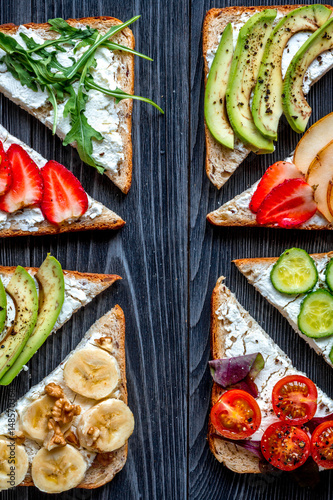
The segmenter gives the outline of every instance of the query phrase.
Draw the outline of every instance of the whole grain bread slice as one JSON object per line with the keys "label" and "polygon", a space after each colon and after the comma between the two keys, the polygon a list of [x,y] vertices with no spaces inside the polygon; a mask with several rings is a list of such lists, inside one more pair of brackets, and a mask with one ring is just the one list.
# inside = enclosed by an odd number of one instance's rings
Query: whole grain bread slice
{"label": "whole grain bread slice", "polygon": [[[255,288],[262,295],[266,298],[268,302],[278,309],[281,314],[286,318],[294,330],[301,337],[315,350],[317,354],[321,355],[329,365],[333,367],[329,354],[333,346],[333,337],[326,337],[322,339],[312,339],[303,334],[298,327],[297,314],[295,314],[295,310],[299,311],[302,302],[304,298],[304,294],[296,295],[286,295],[276,291],[273,286],[270,279],[270,272],[273,265],[277,262],[278,257],[272,258],[262,258],[238,259],[233,261],[239,270]],[[322,288],[326,286],[325,281],[325,272],[327,264],[333,256],[333,252],[311,254],[318,270],[319,278],[316,287]]]}
{"label": "whole grain bread slice", "polygon": [[[242,354],[246,354],[261,351],[265,361],[265,366],[257,378],[256,383],[258,384],[259,394],[257,401],[260,407],[262,400],[271,397],[272,386],[282,377],[289,374],[303,374],[294,368],[290,359],[273,341],[269,336],[241,305],[230,291],[223,283],[225,277],[221,276],[218,280],[212,294],[211,303],[211,349],[212,359],[230,357],[229,349],[235,345],[242,346]],[[220,437],[209,419],[208,432],[208,440],[210,448],[217,460],[233,471],[239,473],[260,473],[260,467],[259,458],[235,442],[226,441]],[[318,406],[325,415],[333,411],[333,401],[318,388]],[[211,405],[215,404],[225,390],[214,382],[211,397]],[[235,326],[230,335],[230,324]],[[265,387],[262,397],[260,391]],[[231,320],[228,311],[232,311]],[[274,410],[270,411],[266,415],[270,415]],[[257,344],[252,344],[254,339]],[[237,355],[242,355],[239,351]]]}
{"label": "whole grain bread slice", "polygon": [[[217,48],[221,35],[224,29],[229,22],[237,22],[242,14],[247,14],[252,15],[260,11],[267,9],[276,9],[284,15],[297,8],[303,5],[279,5],[277,6],[261,6],[247,7],[237,6],[222,8],[214,8],[208,11],[205,17],[203,28],[203,51],[204,63],[205,85],[208,77],[209,67],[207,57],[207,52]],[[211,134],[205,123],[206,155],[205,165],[207,176],[216,187],[220,189],[249,154],[252,151],[238,139],[235,142],[235,146],[234,150],[227,148],[216,141]],[[333,6],[325,5],[329,8],[333,11]]]}
{"label": "whole grain bread slice", "polygon": [[[127,193],[130,189],[132,177],[132,142],[131,138],[132,116],[132,99],[126,99],[121,101],[117,105],[119,124],[118,131],[122,137],[123,147],[123,159],[119,161],[118,168],[116,173],[106,170],[106,174],[122,192]],[[119,74],[118,79],[119,87],[127,93],[134,94],[134,56],[128,53],[118,52],[117,57],[119,61]],[[121,21],[113,17],[105,16],[98,16],[75,19],[68,19],[67,21],[71,26],[86,25],[96,29],[103,35],[113,26],[121,23]],[[47,117],[51,109],[51,105],[46,105],[42,108],[32,109],[0,84],[0,92],[41,121],[50,128],[53,128]],[[132,32],[128,27],[112,37],[113,41],[128,47],[134,50],[135,42],[134,37]],[[27,28],[35,30],[46,40],[53,39],[58,36],[54,31],[50,31],[51,26],[47,23],[40,24],[30,23],[23,25]],[[6,34],[10,35],[16,33],[19,27],[13,24],[0,25],[0,30]],[[58,134],[61,139],[65,139],[63,134]]]}
{"label": "whole grain bread slice", "polygon": [[[95,322],[85,335],[83,339],[78,345],[66,358],[62,363],[62,366],[71,354],[80,348],[81,344],[87,342],[93,336],[97,334],[99,338],[105,338],[112,343],[112,354],[116,359],[120,368],[121,380],[117,390],[120,392],[118,398],[127,404],[127,388],[125,358],[125,319],[123,311],[118,304],[115,307]],[[79,484],[78,488],[92,489],[99,487],[112,480],[115,475],[122,469],[125,464],[127,457],[127,443],[119,449],[111,453],[101,453],[97,454],[92,464],[87,471],[83,481]],[[45,386],[52,381],[52,373],[36,387],[32,388],[29,392]],[[29,472],[21,486],[34,486],[30,473]]]}
{"label": "whole grain bread slice", "polygon": [[[88,211],[77,220],[70,222],[64,222],[59,225],[52,224],[45,219],[43,220],[36,219],[31,227],[24,223],[24,215],[26,211],[24,209],[20,211],[10,215],[7,221],[3,222],[0,215],[0,237],[25,236],[36,235],[57,234],[67,232],[74,232],[88,230],[98,230],[117,229],[123,227],[125,223],[117,214],[106,207],[101,203],[88,197],[89,201]],[[0,125],[0,140],[3,144],[6,151],[11,144],[18,144],[24,149],[35,162],[40,169],[46,164],[47,160],[31,147],[9,133],[5,128]],[[91,210],[93,206],[98,211]]]}

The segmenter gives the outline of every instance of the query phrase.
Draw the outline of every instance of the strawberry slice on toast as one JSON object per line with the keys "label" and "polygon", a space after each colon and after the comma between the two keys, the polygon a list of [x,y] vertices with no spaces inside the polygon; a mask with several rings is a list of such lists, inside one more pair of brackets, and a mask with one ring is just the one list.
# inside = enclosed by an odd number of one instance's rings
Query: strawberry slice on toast
{"label": "strawberry slice on toast", "polygon": [[11,170],[7,154],[4,149],[2,141],[0,141],[0,196],[4,195],[8,190],[10,186],[12,181]]}
{"label": "strawberry slice on toast", "polygon": [[47,162],[40,172],[44,182],[44,191],[41,205],[41,209],[44,216],[48,221],[54,224],[59,224],[67,220],[76,219],[83,215],[88,208],[88,199],[87,195],[78,179],[67,169],[62,165],[52,160]]}
{"label": "strawberry slice on toast", "polygon": [[12,144],[7,151],[8,160],[11,168],[11,173],[12,181],[9,189],[0,199],[0,210],[10,213],[12,213],[23,208],[30,207],[37,205],[41,202],[43,191],[43,181],[38,167],[25,150],[19,144]]}

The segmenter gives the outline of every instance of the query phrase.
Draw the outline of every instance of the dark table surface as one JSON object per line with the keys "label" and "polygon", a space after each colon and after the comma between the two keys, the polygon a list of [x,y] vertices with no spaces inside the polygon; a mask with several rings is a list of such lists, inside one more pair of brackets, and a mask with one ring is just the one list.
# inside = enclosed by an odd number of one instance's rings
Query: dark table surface
{"label": "dark table surface", "polygon": [[[127,196],[122,195],[112,183],[81,163],[75,150],[66,147],[41,124],[4,98],[0,98],[0,121],[10,132],[29,144],[47,158],[56,160],[70,167],[91,195],[118,213],[128,222],[119,232],[95,232],[47,237],[16,238],[0,241],[0,261],[2,265],[39,266],[49,250],[68,269],[83,271],[120,274],[123,279],[81,311],[41,348],[30,364],[30,372],[23,372],[9,388],[2,388],[0,394],[1,409],[5,410],[11,393],[19,397],[51,371],[76,345],[89,326],[116,303],[120,304],[126,315],[126,344],[129,403],[135,415],[136,427],[130,442],[127,464],[110,484],[94,491],[76,490],[58,496],[64,499],[152,499],[301,500],[333,498],[331,473],[321,473],[321,483],[314,489],[301,487],[285,475],[272,476],[236,475],[217,462],[207,447],[206,434],[211,382],[208,369],[210,298],[216,280],[223,273],[226,283],[242,303],[292,359],[296,367],[304,371],[329,394],[333,396],[332,371],[292,330],[287,321],[250,287],[230,261],[236,257],[277,256],[286,248],[298,245],[310,252],[331,250],[332,234],[328,232],[229,228],[214,228],[206,222],[206,214],[237,194],[258,179],[270,162],[285,157],[297,144],[297,135],[282,121],[280,140],[272,158],[250,156],[219,193],[209,182],[204,172],[203,69],[201,30],[205,13],[209,8],[245,4],[241,2],[219,4],[211,0],[71,0],[0,1],[0,23],[44,22],[53,17],[74,18],[99,15],[111,15],[125,20],[139,13],[143,16],[133,27],[138,50],[154,58],[154,63],[136,59],[135,92],[157,100],[166,113],[164,117],[148,105],[135,103],[133,117],[133,151],[134,175],[132,189]],[[309,101],[313,108],[311,123],[333,110],[332,73],[322,78],[310,93]],[[2,499],[45,499],[50,497],[31,487],[0,493]]]}

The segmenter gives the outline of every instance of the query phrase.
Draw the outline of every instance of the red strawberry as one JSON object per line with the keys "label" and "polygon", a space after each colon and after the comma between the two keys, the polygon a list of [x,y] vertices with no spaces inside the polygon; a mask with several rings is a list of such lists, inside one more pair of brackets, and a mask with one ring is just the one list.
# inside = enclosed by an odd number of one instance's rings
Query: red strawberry
{"label": "red strawberry", "polygon": [[9,189],[0,199],[0,209],[7,212],[11,213],[23,208],[38,205],[42,199],[43,189],[43,183],[39,168],[22,147],[16,144],[12,144],[8,150],[7,154],[12,173],[12,181]]}
{"label": "red strawberry", "polygon": [[44,217],[50,222],[54,224],[58,224],[69,219],[78,218],[84,214],[88,208],[88,199],[87,195],[78,179],[67,169],[62,165],[54,161],[49,161],[41,170],[44,183],[44,192],[41,207]]}
{"label": "red strawberry", "polygon": [[302,179],[296,178],[286,180],[277,186],[266,196],[259,209],[256,217],[258,224],[269,224],[276,223],[281,227],[287,228],[299,225],[311,218],[315,214],[318,206],[314,200],[314,192],[311,186]]}
{"label": "red strawberry", "polygon": [[0,196],[4,195],[8,190],[10,186],[12,181],[11,172],[11,168],[9,164],[8,157],[3,147],[3,144],[0,140]]}
{"label": "red strawberry", "polygon": [[260,181],[258,185],[256,190],[253,195],[250,204],[250,209],[253,213],[257,212],[262,202],[269,192],[275,187],[280,184],[287,179],[298,178],[303,178],[302,174],[296,167],[293,163],[283,161],[279,161],[270,166],[266,171]]}

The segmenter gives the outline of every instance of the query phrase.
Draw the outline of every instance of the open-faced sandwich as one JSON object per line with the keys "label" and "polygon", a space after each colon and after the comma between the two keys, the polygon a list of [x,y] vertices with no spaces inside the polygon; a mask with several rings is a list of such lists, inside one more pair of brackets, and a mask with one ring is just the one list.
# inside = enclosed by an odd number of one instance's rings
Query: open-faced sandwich
{"label": "open-faced sandwich", "polygon": [[211,9],[206,16],[203,29],[203,52],[205,63],[206,90],[205,95],[206,151],[206,173],[216,187],[220,188],[251,151],[260,154],[273,152],[278,135],[278,127],[280,118],[283,112],[291,126],[296,132],[304,132],[312,111],[305,99],[311,85],[333,66],[333,20],[332,16],[333,6],[316,5],[263,7],[230,7],[219,9]]}
{"label": "open-faced sandwich", "polygon": [[210,448],[216,458],[230,469],[239,473],[256,473],[276,469],[291,471],[306,466],[309,475],[315,471],[333,468],[332,448],[333,444],[333,401],[302,373],[295,369],[287,356],[239,303],[234,296],[225,286],[221,277],[214,288],[211,305],[211,343],[212,359],[210,367],[214,382],[212,393],[208,437]]}
{"label": "open-faced sandwich", "polygon": [[55,161],[48,161],[34,150],[12,135],[0,125],[0,237],[31,235],[40,235],[89,230],[116,229],[122,227],[125,223],[119,216],[107,208],[101,203],[91,198],[84,190],[80,182],[67,168]]}
{"label": "open-faced sandwich", "polygon": [[0,91],[49,127],[63,140],[64,145],[71,144],[77,148],[81,160],[103,172],[125,193],[130,189],[132,175],[132,153],[131,130],[132,98],[140,99],[161,109],[148,99],[132,95],[134,90],[134,54],[145,57],[134,50],[134,37],[128,26],[138,19],[139,15],[125,23],[111,17],[105,16],[65,20],[59,18],[50,20],[45,24],[30,24],[19,26],[8,24],[0,26]]}
{"label": "open-faced sandwich", "polygon": [[73,271],[63,271],[59,262],[49,254],[40,268],[6,267],[0,266],[0,385],[9,385],[49,336],[63,326],[79,308],[87,304],[100,293],[121,278],[116,275],[111,275],[84,273]]}
{"label": "open-faced sandwich", "polygon": [[222,226],[256,226],[304,229],[333,229],[333,113],[330,113],[310,127],[299,142],[294,153],[290,157],[269,166],[262,178],[248,189],[206,216],[208,220],[215,225]]}
{"label": "open-faced sandwich", "polygon": [[134,417],[127,404],[127,396],[125,362],[125,321],[122,309],[118,305],[93,324],[77,347],[53,372],[21,398],[0,416],[0,491],[19,485],[24,486],[35,485],[39,490],[49,493],[60,493],[76,487],[89,489],[99,487],[112,479],[124,466],[127,456],[127,441],[134,429]]}
{"label": "open-faced sandwich", "polygon": [[278,258],[267,258],[239,259],[234,261],[237,267],[254,287],[274,306],[278,309],[289,322],[293,328],[318,354],[322,355],[327,363],[333,367],[333,252],[311,255],[299,248],[292,248],[287,250]]}

